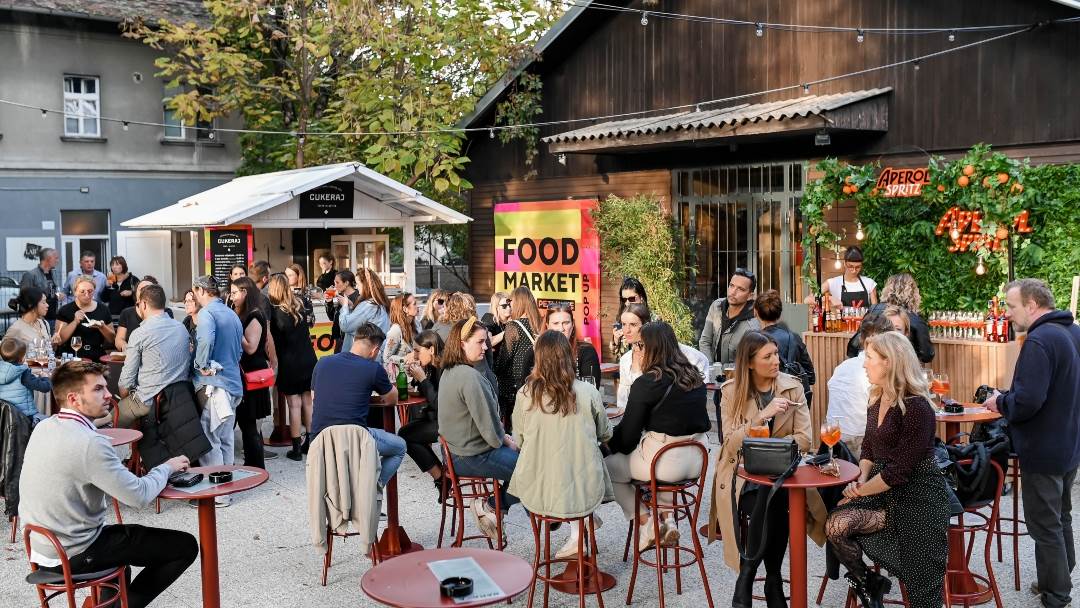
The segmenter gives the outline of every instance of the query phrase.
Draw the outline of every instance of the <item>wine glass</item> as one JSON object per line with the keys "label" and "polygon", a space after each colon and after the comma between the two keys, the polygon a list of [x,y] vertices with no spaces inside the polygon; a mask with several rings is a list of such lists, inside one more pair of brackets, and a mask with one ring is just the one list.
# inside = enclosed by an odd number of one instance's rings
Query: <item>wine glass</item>
{"label": "wine glass", "polygon": [[829,449],[829,462],[822,467],[822,472],[830,472],[839,471],[833,455],[833,448],[841,439],[840,417],[827,417],[822,423],[820,429],[820,440],[827,445]]}
{"label": "wine glass", "polygon": [[949,377],[947,373],[943,372],[939,372],[934,374],[930,389],[934,394],[938,396],[939,401],[943,399],[950,391]]}
{"label": "wine glass", "polygon": [[83,339],[79,336],[72,336],[70,343],[72,350],[77,358],[79,352],[83,345]]}

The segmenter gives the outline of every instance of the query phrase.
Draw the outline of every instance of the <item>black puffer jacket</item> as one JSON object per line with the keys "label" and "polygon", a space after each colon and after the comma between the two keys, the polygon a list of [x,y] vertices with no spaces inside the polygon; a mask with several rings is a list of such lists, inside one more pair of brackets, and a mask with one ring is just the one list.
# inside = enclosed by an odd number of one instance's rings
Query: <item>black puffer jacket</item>
{"label": "black puffer jacket", "polygon": [[186,455],[193,463],[210,450],[211,446],[203,431],[200,421],[200,412],[192,383],[188,381],[180,381],[163,388],[149,414],[142,418],[141,428],[143,436],[138,445],[143,464],[149,470],[175,456]]}
{"label": "black puffer jacket", "polygon": [[0,401],[0,495],[5,501],[5,513],[9,518],[17,515],[19,502],[19,483],[24,454],[31,432],[31,419],[7,401]]}

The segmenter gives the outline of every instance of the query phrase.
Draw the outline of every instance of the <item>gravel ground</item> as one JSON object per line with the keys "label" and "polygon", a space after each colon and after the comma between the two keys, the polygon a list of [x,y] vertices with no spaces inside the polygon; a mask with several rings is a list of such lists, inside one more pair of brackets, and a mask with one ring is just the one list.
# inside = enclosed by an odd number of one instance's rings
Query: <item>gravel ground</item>
{"label": "gravel ground", "polygon": [[[236,496],[231,507],[217,510],[222,598],[222,606],[376,606],[359,588],[359,578],[371,564],[357,552],[355,542],[336,543],[334,561],[326,588],[319,585],[322,558],[309,543],[303,464],[282,457],[267,462],[271,480],[258,489]],[[439,511],[431,481],[407,459],[400,470],[401,520],[414,541],[430,548],[437,543]],[[600,567],[616,577],[618,585],[603,596],[608,605],[620,605],[625,601],[631,568],[620,559],[627,526],[615,504],[605,504],[598,511],[606,523],[598,532]],[[1036,608],[1040,604],[1026,589],[1035,578],[1033,544],[1028,537],[1020,540],[1021,592],[1013,588],[1011,551],[1006,551],[1003,562],[993,562],[1005,608]],[[5,591],[0,598],[0,606],[36,606],[34,589],[22,579],[29,569],[21,542],[8,544],[5,539],[0,571],[0,583]],[[167,502],[159,515],[151,509],[123,508],[125,522],[185,530],[197,535],[197,511],[183,503]],[[706,566],[715,606],[728,607],[736,575],[723,565],[721,543],[705,546]],[[195,607],[201,605],[199,568],[196,563],[156,602],[157,606]],[[506,523],[510,545],[508,551],[531,562],[533,545],[531,530],[523,510],[515,506]],[[674,577],[669,576],[666,597],[669,607],[705,607],[704,587],[695,568],[685,573],[682,596],[674,594]],[[808,554],[809,598],[813,603],[824,567],[824,551],[810,541]],[[634,605],[653,606],[658,604],[655,574],[645,570],[635,589]],[[841,581],[831,581],[821,605],[842,607],[846,587]],[[576,598],[552,592],[551,606],[576,606]],[[1004,497],[1002,513],[1011,513],[1011,496]],[[1080,485],[1073,488],[1074,504],[1080,504]],[[974,571],[983,572],[980,558],[975,557]],[[513,605],[525,605],[525,595],[516,599]]]}

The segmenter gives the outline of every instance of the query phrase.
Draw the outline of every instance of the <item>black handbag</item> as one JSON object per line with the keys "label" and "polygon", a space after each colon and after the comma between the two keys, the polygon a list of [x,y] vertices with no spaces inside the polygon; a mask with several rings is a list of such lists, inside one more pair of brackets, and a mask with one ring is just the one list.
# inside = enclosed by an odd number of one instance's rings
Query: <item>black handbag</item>
{"label": "black handbag", "polygon": [[793,461],[797,461],[801,455],[797,442],[790,438],[768,438],[744,438],[741,449],[743,464],[747,473],[754,475],[776,476],[781,475],[790,468]]}
{"label": "black handbag", "polygon": [[768,490],[767,498],[762,499],[759,495],[750,519],[748,530],[750,538],[743,540],[736,493],[738,465],[734,468],[730,485],[731,491],[731,510],[734,526],[735,541],[742,559],[753,561],[762,557],[768,544],[769,529],[766,523],[766,514],[770,504],[787,479],[793,475],[801,462],[801,453],[795,440],[790,438],[745,438],[739,453],[745,470],[752,475],[776,476],[774,483]]}

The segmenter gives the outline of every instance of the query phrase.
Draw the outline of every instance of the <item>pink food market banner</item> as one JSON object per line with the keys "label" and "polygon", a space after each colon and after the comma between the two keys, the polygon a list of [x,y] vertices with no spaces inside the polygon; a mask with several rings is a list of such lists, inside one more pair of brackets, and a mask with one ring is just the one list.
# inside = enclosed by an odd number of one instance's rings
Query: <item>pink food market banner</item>
{"label": "pink food market banner", "polygon": [[600,251],[599,238],[592,221],[592,212],[598,205],[597,199],[497,203],[494,207],[495,239],[495,290],[509,292],[519,286],[527,286],[540,303],[542,316],[549,302],[569,302],[573,305],[578,339],[590,342],[599,354],[601,350],[600,326],[598,317],[600,302]]}

